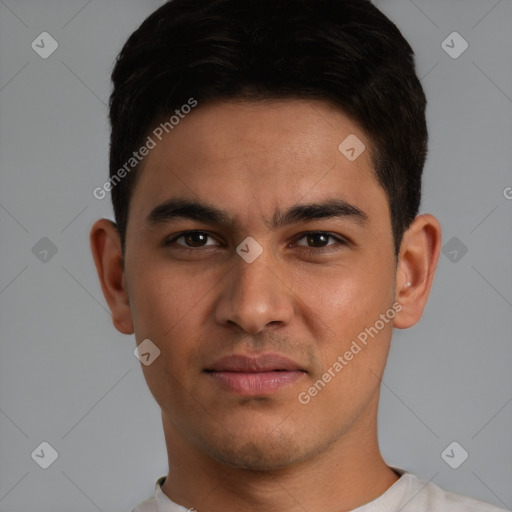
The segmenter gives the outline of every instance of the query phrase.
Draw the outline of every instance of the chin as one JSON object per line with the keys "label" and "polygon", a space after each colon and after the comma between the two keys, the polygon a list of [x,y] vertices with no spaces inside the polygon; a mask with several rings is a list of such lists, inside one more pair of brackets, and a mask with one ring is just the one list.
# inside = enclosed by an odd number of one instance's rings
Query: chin
{"label": "chin", "polygon": [[310,453],[304,449],[304,445],[297,441],[297,439],[289,439],[285,440],[282,436],[272,439],[268,436],[263,440],[250,440],[237,442],[230,438],[222,445],[209,446],[206,451],[210,457],[220,464],[234,468],[252,471],[274,471],[281,470],[301,462],[314,456],[318,451],[312,449]]}

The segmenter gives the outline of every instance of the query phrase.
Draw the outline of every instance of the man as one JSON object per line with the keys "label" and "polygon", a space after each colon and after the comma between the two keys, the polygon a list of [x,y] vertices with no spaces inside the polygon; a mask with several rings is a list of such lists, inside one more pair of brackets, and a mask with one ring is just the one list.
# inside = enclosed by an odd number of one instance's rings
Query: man
{"label": "man", "polygon": [[241,511],[497,511],[493,506],[446,491],[384,461],[378,447],[377,420],[380,386],[394,328],[408,328],[419,321],[430,291],[440,251],[441,229],[433,215],[417,215],[421,196],[421,176],[427,149],[426,100],[414,69],[413,51],[395,26],[368,1],[357,0],[174,0],[162,6],[128,39],[112,73],[110,179],[100,193],[111,190],[116,222],[100,219],[91,230],[91,245],[102,288],[116,328],[124,334],[135,334],[145,379],[161,410],[170,472],[156,482],[156,495],[135,508],[135,512],[196,510],[200,512]]}

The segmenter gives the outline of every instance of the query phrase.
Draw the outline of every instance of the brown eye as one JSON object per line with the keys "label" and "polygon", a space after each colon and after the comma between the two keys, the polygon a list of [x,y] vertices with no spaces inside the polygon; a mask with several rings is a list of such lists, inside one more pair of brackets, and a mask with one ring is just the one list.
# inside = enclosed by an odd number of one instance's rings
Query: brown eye
{"label": "brown eye", "polygon": [[[213,245],[215,245],[206,243],[209,238],[213,240],[213,238],[209,234],[205,232],[195,231],[190,231],[184,233],[165,242],[165,245],[169,245],[174,242],[181,246],[188,248],[198,248]],[[184,243],[177,241],[182,239]]]}
{"label": "brown eye", "polygon": [[321,248],[333,245],[332,243],[328,243],[329,239],[331,239],[338,243],[343,244],[343,240],[328,233],[322,232],[313,232],[305,234],[298,241],[302,240],[306,240],[306,244],[298,243],[299,246],[304,246],[312,248]]}

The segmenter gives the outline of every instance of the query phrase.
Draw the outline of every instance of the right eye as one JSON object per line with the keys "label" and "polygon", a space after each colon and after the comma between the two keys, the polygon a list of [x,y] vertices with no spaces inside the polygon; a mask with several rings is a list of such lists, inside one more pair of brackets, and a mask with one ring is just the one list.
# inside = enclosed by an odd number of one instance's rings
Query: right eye
{"label": "right eye", "polygon": [[[164,246],[169,246],[174,243],[188,249],[200,248],[210,246],[215,244],[205,244],[204,242],[209,238],[214,238],[209,233],[201,231],[187,231],[171,238],[168,237],[164,242]],[[177,242],[182,239],[184,243]]]}

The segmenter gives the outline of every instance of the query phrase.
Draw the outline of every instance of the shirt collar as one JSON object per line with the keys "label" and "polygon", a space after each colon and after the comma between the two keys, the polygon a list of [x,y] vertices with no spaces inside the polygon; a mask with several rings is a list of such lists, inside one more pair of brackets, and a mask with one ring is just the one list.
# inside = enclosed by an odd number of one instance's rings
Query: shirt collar
{"label": "shirt collar", "polygon": [[[162,476],[156,481],[155,488],[155,498],[158,512],[191,512],[196,509],[191,508],[186,508],[177,504],[164,494],[161,488],[165,481],[166,476]],[[405,469],[393,465],[389,465],[390,468],[397,472],[400,476],[400,478],[380,496],[373,501],[384,499],[389,496],[396,491],[396,488],[404,483],[402,477],[408,473]],[[362,506],[365,507],[370,504],[364,505]]]}

